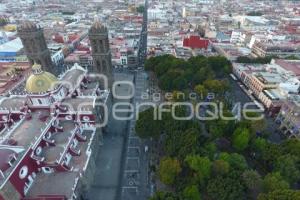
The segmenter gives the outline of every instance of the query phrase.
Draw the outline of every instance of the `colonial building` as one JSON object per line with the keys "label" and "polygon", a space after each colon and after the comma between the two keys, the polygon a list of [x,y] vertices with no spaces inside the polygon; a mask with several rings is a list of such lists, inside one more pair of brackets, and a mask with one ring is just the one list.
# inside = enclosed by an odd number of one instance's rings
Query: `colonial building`
{"label": "colonial building", "polygon": [[113,79],[112,72],[111,53],[109,45],[108,31],[106,27],[97,20],[96,20],[89,30],[88,34],[92,50],[93,64],[93,71],[99,73],[106,75],[106,76],[110,82],[109,83],[110,89],[112,84]]}
{"label": "colonial building", "polygon": [[35,200],[39,199],[48,200],[55,200],[77,199],[83,197],[88,190],[96,168],[95,159],[101,143],[102,129],[97,126],[104,120],[105,114],[103,108],[106,104],[109,94],[109,90],[101,90],[98,80],[85,69],[76,64],[57,77],[50,73],[43,70],[40,64],[33,64],[32,73],[24,84],[19,86],[20,88],[11,91],[9,95],[0,99],[0,200]]}
{"label": "colonial building", "polygon": [[299,98],[298,101],[291,100],[287,101],[283,104],[276,120],[277,123],[280,124],[280,128],[283,133],[288,137],[293,138],[300,138],[300,115]]}
{"label": "colonial building", "polygon": [[18,34],[21,39],[23,45],[27,56],[29,61],[32,65],[35,63],[41,64],[43,69],[43,70],[48,71],[54,73],[56,72],[52,63],[51,56],[51,54],[47,46],[44,35],[43,30],[43,29],[32,22],[28,21],[24,21],[17,29]]}

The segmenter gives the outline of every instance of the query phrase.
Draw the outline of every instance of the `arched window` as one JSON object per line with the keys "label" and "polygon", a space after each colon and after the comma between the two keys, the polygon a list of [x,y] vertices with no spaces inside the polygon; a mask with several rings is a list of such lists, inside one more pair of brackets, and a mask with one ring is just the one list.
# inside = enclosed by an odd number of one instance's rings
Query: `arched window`
{"label": "arched window", "polygon": [[94,43],[93,46],[94,53],[98,53],[98,49],[96,43]]}
{"label": "arched window", "polygon": [[103,60],[102,63],[102,71],[103,73],[107,73],[108,69],[107,71],[107,65],[106,60]]}
{"label": "arched window", "polygon": [[100,42],[100,52],[103,53],[104,53],[104,45],[103,40],[98,41]]}
{"label": "arched window", "polygon": [[97,60],[96,63],[97,68],[100,69],[101,68],[101,64],[99,60]]}

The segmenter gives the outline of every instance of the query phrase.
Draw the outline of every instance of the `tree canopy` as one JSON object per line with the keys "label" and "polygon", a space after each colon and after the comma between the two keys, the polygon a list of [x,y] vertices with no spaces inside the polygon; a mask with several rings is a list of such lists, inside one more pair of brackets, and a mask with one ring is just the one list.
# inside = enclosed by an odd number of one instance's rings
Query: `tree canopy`
{"label": "tree canopy", "polygon": [[235,130],[233,136],[233,147],[239,151],[241,151],[245,150],[248,146],[250,139],[250,133],[248,129],[244,128],[239,128]]}
{"label": "tree canopy", "polygon": [[[231,63],[225,57],[217,56],[213,56],[207,58],[203,56],[192,57],[186,61],[182,59],[177,58],[171,55],[164,55],[162,56],[152,57],[147,60],[145,64],[145,69],[154,72],[158,78],[160,88],[166,91],[193,89],[196,85],[201,84],[208,80],[211,80],[217,77],[222,78],[231,71]],[[223,91],[225,86],[224,82],[215,80],[215,81],[206,83],[208,86],[213,87],[212,89],[219,91]],[[212,85],[217,83],[216,88]]]}
{"label": "tree canopy", "polygon": [[160,162],[159,169],[159,174],[160,180],[164,183],[168,185],[170,185],[174,184],[175,180],[177,176],[181,171],[182,170],[179,161],[176,159],[171,158],[169,157],[165,157],[167,158],[163,158]]}

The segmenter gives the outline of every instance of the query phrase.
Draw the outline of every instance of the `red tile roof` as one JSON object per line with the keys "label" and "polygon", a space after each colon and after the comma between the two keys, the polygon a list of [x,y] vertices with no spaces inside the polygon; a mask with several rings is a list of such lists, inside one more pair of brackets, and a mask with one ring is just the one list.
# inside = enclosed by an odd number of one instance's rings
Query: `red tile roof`
{"label": "red tile roof", "polygon": [[300,76],[300,61],[294,61],[284,60],[278,59],[274,62],[279,65],[286,70],[293,72],[296,76]]}

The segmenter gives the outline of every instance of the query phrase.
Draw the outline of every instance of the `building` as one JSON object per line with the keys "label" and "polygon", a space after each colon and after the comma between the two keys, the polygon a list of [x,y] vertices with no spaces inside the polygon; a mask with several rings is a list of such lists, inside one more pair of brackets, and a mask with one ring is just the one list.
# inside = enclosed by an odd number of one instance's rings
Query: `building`
{"label": "building", "polygon": [[64,63],[68,65],[75,65],[73,64],[78,63],[82,66],[85,67],[89,68],[87,67],[93,66],[93,59],[89,52],[90,51],[74,51],[74,52],[70,54],[64,59]]}
{"label": "building", "polygon": [[298,61],[281,60],[275,59],[277,60],[272,60],[271,64],[261,65],[263,64],[243,64],[233,63],[233,72],[236,77],[241,80],[251,94],[257,98],[265,107],[268,111],[270,115],[274,116],[279,112],[282,105],[287,99],[294,97],[299,95],[300,88],[299,69],[299,65]]}
{"label": "building", "polygon": [[20,39],[21,38],[16,38],[1,44],[0,45],[0,62],[14,62],[20,57],[20,53],[23,47],[22,43]]}
{"label": "building", "polygon": [[293,56],[300,57],[300,44],[287,42],[255,42],[252,48],[252,53],[256,56],[260,57],[277,56],[283,58],[290,57],[288,56]]}
{"label": "building", "polygon": [[84,197],[92,181],[96,166],[94,160],[100,147],[102,130],[98,126],[97,122],[102,122],[105,114],[101,106],[96,106],[99,102],[105,105],[109,95],[109,90],[101,90],[98,81],[89,74],[87,70],[76,64],[62,74],[58,78],[49,72],[43,71],[41,65],[35,63],[32,68],[32,72],[25,84],[17,89],[12,90],[10,95],[0,99],[0,181],[0,200],[34,200],[38,199],[51,200],[64,200]]}
{"label": "building", "polygon": [[[111,54],[109,44],[108,31],[106,27],[97,20],[96,20],[89,30],[88,34],[91,45],[93,61],[93,71],[99,73],[101,73],[107,76],[108,80],[113,81],[112,70]],[[112,82],[110,82],[109,85],[112,86]]]}
{"label": "building", "polygon": [[183,41],[183,45],[184,47],[188,47],[192,49],[203,49],[207,50],[208,48],[210,43],[209,40],[200,38],[199,36],[189,36],[191,37],[184,38]]}
{"label": "building", "polygon": [[42,65],[43,69],[43,70],[48,71],[55,73],[56,73],[56,69],[54,69],[51,58],[51,54],[47,46],[42,28],[37,26],[32,22],[28,21],[24,21],[20,26],[18,26],[17,30],[19,37],[20,37],[25,50],[25,52],[31,65],[35,64],[33,63],[38,63]]}
{"label": "building", "polygon": [[300,138],[300,114],[299,99],[297,100],[290,99],[292,100],[287,101],[283,104],[279,113],[276,119],[276,121],[279,125],[280,123],[280,129],[284,134],[285,135],[290,138]]}
{"label": "building", "polygon": [[30,66],[28,62],[4,62],[0,63],[0,94],[4,95],[9,93],[8,92],[13,88],[16,87],[24,81],[28,75],[30,71]]}

